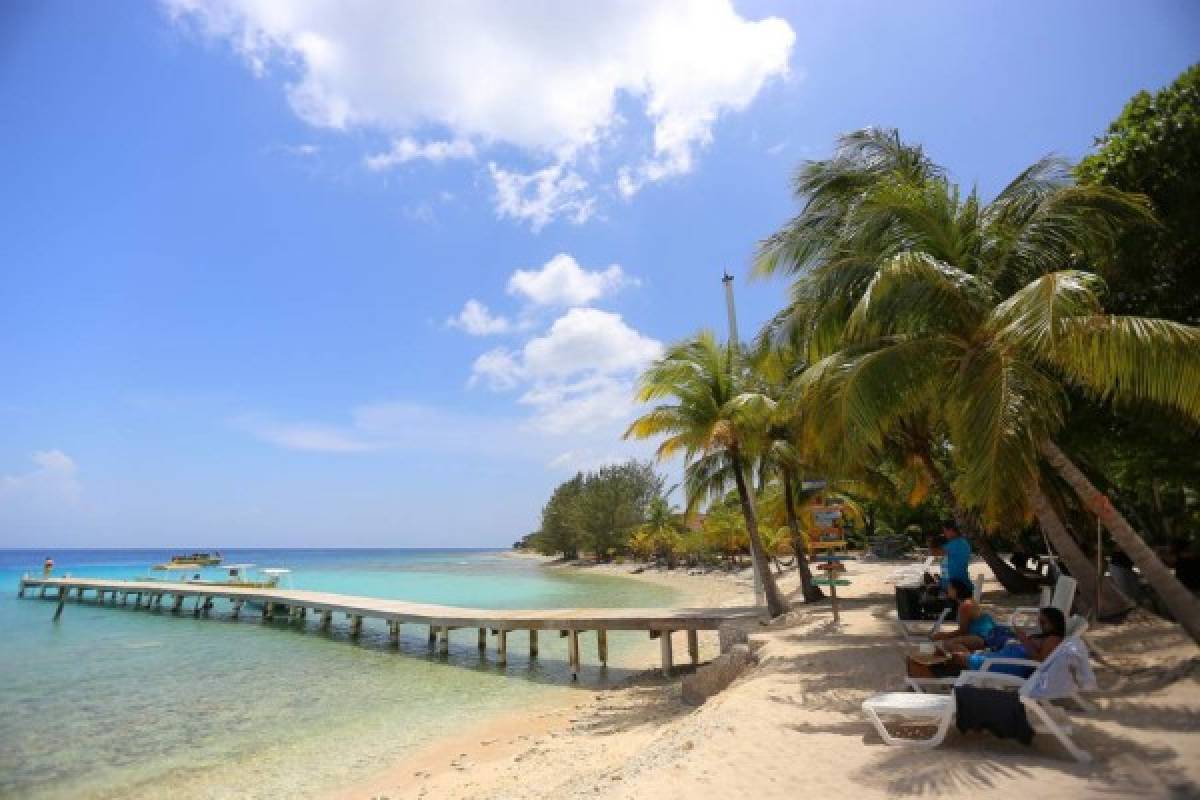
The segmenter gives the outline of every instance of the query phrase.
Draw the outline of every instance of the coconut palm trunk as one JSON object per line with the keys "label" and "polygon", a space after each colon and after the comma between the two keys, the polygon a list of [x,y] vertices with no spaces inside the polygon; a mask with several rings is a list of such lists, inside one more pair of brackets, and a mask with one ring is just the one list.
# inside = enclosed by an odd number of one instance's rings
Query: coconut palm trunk
{"label": "coconut palm trunk", "polygon": [[742,456],[736,446],[730,446],[729,452],[732,469],[745,521],[755,569],[763,587],[769,613],[771,617],[777,617],[787,612],[790,607],[779,588],[771,572],[769,561],[759,533],[753,499],[750,493],[745,479]]}
{"label": "coconut palm trunk", "polygon": [[[1071,575],[1078,582],[1077,601],[1080,605],[1090,608],[1095,605],[1098,576],[1094,565],[1065,526],[1050,500],[1040,486],[1028,491],[1029,501],[1041,528],[1054,548],[1062,559]],[[1101,618],[1115,616],[1130,610],[1133,606],[1132,602],[1106,578],[1101,578],[1100,608],[1096,611]]]}
{"label": "coconut palm trunk", "polygon": [[969,541],[974,543],[981,557],[988,565],[997,581],[1011,594],[1026,594],[1034,592],[1037,588],[1037,583],[1020,572],[999,556],[973,518],[959,504],[952,488],[927,450],[921,450],[917,455],[943,502],[950,511],[963,534]]}
{"label": "coconut palm trunk", "polygon": [[1053,441],[1045,440],[1039,449],[1047,461],[1072,488],[1086,508],[1098,517],[1102,526],[1109,531],[1116,543],[1136,565],[1155,593],[1160,597],[1172,616],[1196,642],[1200,645],[1200,602],[1162,562],[1113,505],[1107,496],[1100,492],[1065,453]]}
{"label": "coconut palm trunk", "polygon": [[794,502],[792,477],[790,469],[783,469],[782,474],[782,479],[786,513],[791,537],[791,543],[796,559],[796,567],[800,577],[802,593],[806,602],[816,602],[824,599],[824,592],[813,583],[813,578],[807,558],[803,534],[800,529],[798,518]]}

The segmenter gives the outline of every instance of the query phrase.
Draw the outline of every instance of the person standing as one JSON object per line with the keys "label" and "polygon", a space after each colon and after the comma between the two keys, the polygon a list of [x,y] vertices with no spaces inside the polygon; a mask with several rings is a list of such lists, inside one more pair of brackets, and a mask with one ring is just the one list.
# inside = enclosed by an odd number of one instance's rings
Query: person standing
{"label": "person standing", "polygon": [[969,543],[961,534],[955,521],[950,518],[942,522],[942,531],[945,542],[939,582],[942,594],[946,594],[950,580],[958,580],[963,582],[973,594],[974,588],[973,583],[969,577],[969,567],[972,551]]}
{"label": "person standing", "polygon": [[51,557],[47,556],[44,561],[43,568],[43,576],[48,577],[50,576],[54,567],[54,562]]}

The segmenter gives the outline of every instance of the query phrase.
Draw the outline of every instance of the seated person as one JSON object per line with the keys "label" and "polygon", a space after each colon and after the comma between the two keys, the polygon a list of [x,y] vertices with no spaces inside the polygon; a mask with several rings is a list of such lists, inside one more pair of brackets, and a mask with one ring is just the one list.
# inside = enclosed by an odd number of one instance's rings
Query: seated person
{"label": "seated person", "polygon": [[[973,670],[981,669],[985,660],[993,657],[1025,659],[1040,662],[1044,661],[1065,638],[1065,618],[1062,611],[1054,607],[1046,607],[1039,611],[1039,633],[1028,635],[1018,630],[1014,631],[1017,641],[1010,641],[997,649],[966,654],[959,653],[955,655],[955,661],[964,667]],[[988,671],[1017,675],[1023,678],[1032,674],[1034,667],[1016,665],[997,665]]]}
{"label": "seated person", "polygon": [[948,598],[957,605],[957,616],[958,626],[956,630],[939,632],[932,635],[931,640],[941,643],[939,649],[944,658],[933,663],[928,663],[908,657],[906,667],[909,677],[950,677],[958,674],[964,666],[967,656],[973,650],[980,650],[995,642],[996,635],[1003,629],[996,625],[992,617],[983,611],[973,597],[971,588],[960,579],[954,578],[948,581]]}
{"label": "seated person", "polygon": [[958,652],[968,652],[986,648],[996,626],[990,614],[985,613],[973,597],[973,590],[967,583],[958,578],[950,578],[947,585],[947,595],[957,606],[958,630],[942,631],[934,634],[931,638],[935,641],[941,641],[943,650],[949,653]]}

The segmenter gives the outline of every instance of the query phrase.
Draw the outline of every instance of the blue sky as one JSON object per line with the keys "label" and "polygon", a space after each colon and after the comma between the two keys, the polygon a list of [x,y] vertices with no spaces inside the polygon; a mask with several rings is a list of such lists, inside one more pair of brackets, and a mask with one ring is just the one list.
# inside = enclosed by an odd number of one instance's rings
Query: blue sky
{"label": "blue sky", "polygon": [[1161,87],[1200,56],[1200,7],[1192,2],[673,3],[417,5],[364,2],[322,6],[205,0],[113,4],[12,0],[0,6],[0,369],[0,546],[503,546],[534,527],[548,490],[575,469],[649,451],[618,439],[633,410],[628,388],[636,370],[664,344],[703,327],[724,326],[720,272],[734,271],[744,336],[781,303],[783,283],[745,281],[754,244],[793,212],[788,177],[800,160],[826,155],[837,133],[872,124],[898,127],[961,180],[991,194],[1022,167],[1049,151],[1079,158],[1135,91]]}

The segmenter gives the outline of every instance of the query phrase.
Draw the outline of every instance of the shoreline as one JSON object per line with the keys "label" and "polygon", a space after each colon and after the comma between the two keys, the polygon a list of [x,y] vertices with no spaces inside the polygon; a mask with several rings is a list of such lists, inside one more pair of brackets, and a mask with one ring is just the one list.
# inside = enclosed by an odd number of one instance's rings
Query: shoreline
{"label": "shoreline", "polygon": [[[573,727],[611,707],[646,703],[646,692],[658,700],[678,690],[678,678],[664,679],[656,669],[657,644],[648,639],[637,648],[636,659],[646,661],[646,668],[620,684],[603,687],[578,687],[579,696],[549,692],[533,706],[516,711],[499,712],[460,731],[438,737],[368,777],[322,795],[327,800],[365,800],[462,796],[465,791],[482,790],[472,779],[472,774],[501,767],[505,762],[520,763],[528,753],[541,751],[547,744],[568,735]],[[752,603],[752,585],[748,569],[732,572],[716,571],[691,575],[683,568],[669,571],[637,563],[602,563],[558,560],[525,551],[509,551],[505,556],[541,562],[544,568],[623,577],[672,589],[680,595],[679,605],[716,607]],[[701,637],[701,664],[711,659],[718,651],[715,633]]]}
{"label": "shoreline", "polygon": [[[665,679],[648,669],[620,687],[582,692],[560,704],[542,703],[438,740],[365,779],[329,795],[340,800],[579,798],[691,800],[698,797],[753,796],[758,800],[792,798],[798,793],[843,794],[874,800],[906,795],[965,796],[1002,800],[1013,796],[1083,798],[1098,796],[1138,798],[1200,796],[1200,654],[1178,626],[1141,611],[1119,625],[1101,625],[1087,635],[1101,689],[1091,696],[1099,710],[1076,716],[1075,741],[1096,758],[1091,765],[1076,764],[1050,736],[1036,736],[1030,747],[983,734],[951,733],[942,747],[917,752],[886,746],[861,715],[861,701],[877,692],[901,690],[904,652],[893,625],[894,601],[887,577],[896,563],[850,561],[839,624],[833,624],[828,604],[799,606],[784,618],[755,630],[759,664],[698,708],[681,703],[679,678]],[[722,594],[728,599],[749,591],[748,575],[721,573],[695,575],[651,569],[632,575],[638,565],[555,565],[549,568],[600,570],[692,589],[688,599]],[[1028,601],[992,588],[983,601],[998,618]],[[991,573],[976,561],[971,572]]]}

